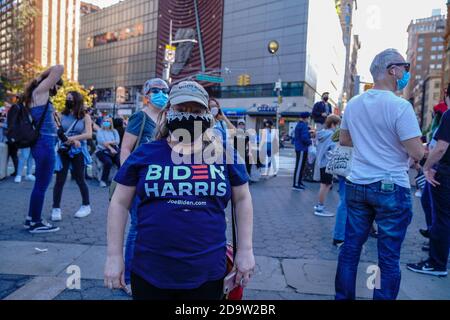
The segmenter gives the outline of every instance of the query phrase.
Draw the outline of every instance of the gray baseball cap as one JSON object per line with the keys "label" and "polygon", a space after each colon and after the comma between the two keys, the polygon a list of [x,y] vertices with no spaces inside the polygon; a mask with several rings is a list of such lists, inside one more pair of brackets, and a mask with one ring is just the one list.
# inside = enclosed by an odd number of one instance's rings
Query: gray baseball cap
{"label": "gray baseball cap", "polygon": [[194,81],[182,81],[182,82],[175,84],[171,89],[169,96],[169,100],[171,105],[175,105],[184,103],[189,102],[196,102],[200,104],[206,108],[208,108],[209,95],[206,91],[201,85]]}

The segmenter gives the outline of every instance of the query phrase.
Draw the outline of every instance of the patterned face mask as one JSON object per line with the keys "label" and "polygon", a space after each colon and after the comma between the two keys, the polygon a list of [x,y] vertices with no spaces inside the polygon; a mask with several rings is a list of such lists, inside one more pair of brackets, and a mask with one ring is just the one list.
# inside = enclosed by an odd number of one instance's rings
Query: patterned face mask
{"label": "patterned face mask", "polygon": [[192,143],[208,129],[210,128],[213,121],[213,116],[208,113],[198,114],[187,112],[180,112],[172,110],[169,110],[167,114],[167,124],[168,128],[172,135],[180,141]]}

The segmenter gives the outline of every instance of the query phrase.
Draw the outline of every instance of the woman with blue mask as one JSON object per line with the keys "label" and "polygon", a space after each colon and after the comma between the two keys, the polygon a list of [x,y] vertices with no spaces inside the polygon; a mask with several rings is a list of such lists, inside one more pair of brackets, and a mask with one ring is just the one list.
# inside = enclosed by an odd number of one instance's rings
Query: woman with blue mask
{"label": "woman with blue mask", "polygon": [[[131,116],[123,138],[120,157],[121,164],[123,164],[133,151],[137,147],[144,143],[150,142],[154,140],[154,133],[156,126],[157,120],[161,110],[166,106],[168,99],[169,88],[166,82],[159,78],[153,78],[145,82],[143,89],[144,101],[144,108]],[[134,245],[137,232],[136,227],[138,198],[136,197],[130,209],[131,222],[126,243],[125,256],[125,280],[127,293],[131,294],[130,283],[130,268],[134,250]]]}
{"label": "woman with blue mask", "polygon": [[103,165],[103,169],[100,183],[100,187],[106,187],[109,181],[110,171],[113,165],[116,165],[119,169],[120,165],[120,148],[119,150],[120,137],[116,129],[114,129],[112,119],[110,118],[105,118],[102,123],[101,129],[97,131],[96,137],[97,141],[97,150],[96,154],[97,158],[101,161]]}

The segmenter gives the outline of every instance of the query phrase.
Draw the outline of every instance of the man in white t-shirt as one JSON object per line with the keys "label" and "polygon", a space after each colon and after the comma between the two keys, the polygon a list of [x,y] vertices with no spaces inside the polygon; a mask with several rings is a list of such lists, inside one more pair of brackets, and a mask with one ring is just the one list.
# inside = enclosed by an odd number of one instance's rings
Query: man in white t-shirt
{"label": "man in white t-shirt", "polygon": [[379,288],[375,288],[373,299],[396,299],[400,285],[401,274],[399,266],[400,249],[412,217],[412,209],[408,171],[408,157],[420,161],[424,156],[424,149],[420,140],[421,132],[413,108],[409,102],[395,95],[396,91],[404,89],[408,84],[410,66],[396,49],[388,49],[377,55],[372,63],[370,70],[375,82],[374,88],[350,100],[344,114],[340,135],[340,143],[344,146],[353,146],[354,150],[351,175],[347,177],[346,196],[348,217],[344,244],[341,249],[336,277],[336,299],[355,299],[355,284],[358,264],[362,247],[366,241],[374,219],[378,226],[378,253],[381,278]]}

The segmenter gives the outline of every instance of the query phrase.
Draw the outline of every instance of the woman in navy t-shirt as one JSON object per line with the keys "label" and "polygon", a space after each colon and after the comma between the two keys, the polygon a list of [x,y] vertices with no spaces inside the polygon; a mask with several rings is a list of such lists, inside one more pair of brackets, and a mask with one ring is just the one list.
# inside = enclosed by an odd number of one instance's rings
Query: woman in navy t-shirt
{"label": "woman in navy t-shirt", "polygon": [[105,270],[105,285],[112,289],[124,287],[123,240],[128,211],[135,193],[140,199],[138,210],[137,235],[131,269],[131,285],[134,299],[221,299],[223,295],[223,280],[226,274],[226,230],[225,209],[231,197],[236,210],[238,239],[235,267],[238,271],[234,283],[246,286],[255,265],[252,246],[253,211],[246,170],[243,162],[237,163],[237,153],[226,149],[211,136],[207,137],[214,121],[208,107],[208,94],[198,83],[186,81],[175,85],[170,92],[169,105],[162,110],[155,141],[140,146],[125,162],[115,177],[118,184],[110,205],[108,215],[108,252]]}

